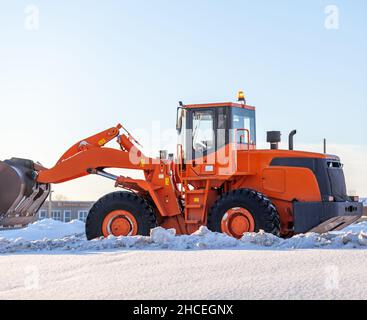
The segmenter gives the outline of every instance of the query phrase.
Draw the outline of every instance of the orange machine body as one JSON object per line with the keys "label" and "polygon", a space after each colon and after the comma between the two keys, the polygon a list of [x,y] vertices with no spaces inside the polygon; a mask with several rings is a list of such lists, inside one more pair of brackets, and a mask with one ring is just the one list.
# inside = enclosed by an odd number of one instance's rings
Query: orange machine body
{"label": "orange machine body", "polygon": [[[298,167],[278,166],[270,166],[272,160],[278,157],[295,158],[331,158],[324,154],[285,150],[256,150],[256,144],[251,140],[250,131],[246,128],[237,128],[234,133],[240,135],[240,142],[229,142],[213,152],[194,159],[187,158],[183,152],[184,146],[178,144],[177,159],[156,159],[145,156],[141,151],[138,143],[128,131],[121,134],[122,125],[117,126],[78,142],[64,154],[52,169],[39,168],[37,181],[41,183],[61,183],[91,174],[106,174],[104,170],[110,168],[142,170],[146,179],[136,179],[120,176],[108,176],[115,181],[115,186],[130,190],[148,200],[156,209],[158,224],[166,228],[175,228],[178,234],[194,233],[201,226],[207,224],[208,211],[213,204],[225,192],[242,188],[252,189],[265,194],[277,208],[281,222],[281,235],[292,234],[293,224],[292,201],[322,201],[317,179],[310,169]],[[240,104],[226,103],[183,106],[183,110],[197,110],[211,108],[241,108],[252,110],[256,108]],[[116,138],[120,148],[119,150],[105,147],[106,144]]]}

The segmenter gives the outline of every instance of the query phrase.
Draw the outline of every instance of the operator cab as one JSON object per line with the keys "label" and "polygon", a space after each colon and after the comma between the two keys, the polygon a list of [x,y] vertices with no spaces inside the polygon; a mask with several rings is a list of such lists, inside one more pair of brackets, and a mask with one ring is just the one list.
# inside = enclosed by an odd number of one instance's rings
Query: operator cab
{"label": "operator cab", "polygon": [[181,102],[177,112],[177,123],[176,127],[179,135],[179,143],[182,147],[183,151],[183,155],[186,160],[192,160],[197,159],[215,152],[223,148],[229,144],[236,144],[238,149],[254,149],[256,145],[256,125],[255,108],[247,105],[245,103],[221,103],[205,104],[183,105]]}

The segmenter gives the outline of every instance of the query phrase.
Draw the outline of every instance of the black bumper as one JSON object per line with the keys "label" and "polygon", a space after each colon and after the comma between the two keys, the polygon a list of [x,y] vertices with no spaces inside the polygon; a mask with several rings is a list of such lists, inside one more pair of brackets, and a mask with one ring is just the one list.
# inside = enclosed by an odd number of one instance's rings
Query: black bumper
{"label": "black bumper", "polygon": [[325,231],[337,230],[338,228],[347,226],[348,221],[352,223],[363,215],[363,204],[358,202],[294,202],[293,206],[294,224],[294,233],[305,233],[310,231],[322,224],[326,225],[328,221],[334,221],[333,225],[334,227],[328,226],[329,230],[322,230]]}

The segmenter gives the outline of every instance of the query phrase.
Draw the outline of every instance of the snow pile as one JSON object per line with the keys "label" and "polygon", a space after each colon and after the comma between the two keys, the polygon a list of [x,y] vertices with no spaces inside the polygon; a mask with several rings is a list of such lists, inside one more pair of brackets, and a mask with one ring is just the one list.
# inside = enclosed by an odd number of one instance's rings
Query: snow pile
{"label": "snow pile", "polygon": [[202,227],[195,233],[191,235],[176,236],[175,229],[168,230],[161,228],[157,228],[151,231],[151,236],[147,237],[140,236],[132,237],[116,237],[112,236],[91,241],[87,241],[84,234],[84,223],[75,220],[69,223],[64,223],[52,220],[43,220],[35,223],[24,229],[4,231],[0,232],[0,254],[19,252],[50,251],[100,251],[122,249],[147,250],[207,250],[211,249],[218,250],[224,249],[251,250],[266,250],[312,249],[317,248],[338,249],[367,248],[367,222],[363,222],[351,226],[340,232],[333,232],[322,234],[309,233],[295,236],[289,239],[282,239],[264,232],[245,234],[242,239],[238,240],[223,234],[210,232],[206,227]]}
{"label": "snow pile", "polygon": [[350,249],[367,247],[367,222],[363,222],[350,226],[342,231],[336,232],[329,232],[324,234],[310,233],[297,235],[289,239],[282,239],[270,234],[261,231],[258,233],[249,233],[244,235],[240,242],[243,243],[251,244],[259,248],[268,248],[281,250],[282,249],[313,249],[317,248],[338,249]]}
{"label": "snow pile", "polygon": [[85,224],[79,220],[75,220],[69,223],[65,223],[51,219],[46,219],[44,220],[36,221],[35,223],[31,224],[27,227],[22,229],[8,230],[4,230],[0,231],[0,239],[3,238],[13,241],[19,239],[31,241],[37,240],[50,239],[57,239],[69,236],[80,235],[84,234],[85,230]]}
{"label": "snow pile", "polygon": [[176,235],[176,231],[177,230],[173,229],[166,230],[162,228],[156,228],[152,230],[151,231],[151,237],[153,242],[159,244],[163,246],[167,246],[168,247],[170,242],[174,241],[174,239]]}

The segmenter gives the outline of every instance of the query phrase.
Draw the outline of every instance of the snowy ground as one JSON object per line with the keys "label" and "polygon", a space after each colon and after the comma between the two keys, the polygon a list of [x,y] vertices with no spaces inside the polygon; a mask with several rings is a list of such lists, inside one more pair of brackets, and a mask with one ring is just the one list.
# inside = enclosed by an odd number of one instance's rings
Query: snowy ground
{"label": "snowy ground", "polygon": [[313,299],[367,299],[367,293],[367,244],[367,222],[356,224],[340,232],[321,235],[313,234],[301,235],[285,240],[263,233],[246,235],[239,241],[221,234],[210,233],[205,227],[192,236],[175,236],[173,231],[156,228],[150,237],[128,237],[101,239],[89,242],[84,238],[84,224],[78,220],[67,224],[51,220],[42,220],[22,230],[0,231],[0,299],[18,298],[23,299],[41,298],[54,299],[74,298],[85,299],[109,298],[114,299],[300,299],[308,298]]}
{"label": "snowy ground", "polygon": [[262,232],[245,234],[242,239],[237,240],[224,234],[212,233],[205,226],[191,236],[175,236],[175,230],[167,230],[160,228],[153,229],[150,237],[121,237],[117,238],[112,236],[106,239],[98,239],[91,241],[87,241],[84,235],[84,223],[76,220],[69,223],[64,223],[50,219],[46,219],[35,223],[24,229],[0,231],[0,254],[23,253],[38,253],[44,251],[55,253],[66,252],[66,253],[91,251],[122,250],[218,250],[225,249],[248,250],[272,250],[313,249],[317,248],[326,249],[367,249],[367,221],[352,225],[340,232],[332,232],[320,235],[313,233],[298,235],[290,239],[284,239]]}

